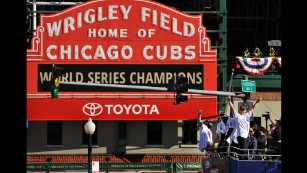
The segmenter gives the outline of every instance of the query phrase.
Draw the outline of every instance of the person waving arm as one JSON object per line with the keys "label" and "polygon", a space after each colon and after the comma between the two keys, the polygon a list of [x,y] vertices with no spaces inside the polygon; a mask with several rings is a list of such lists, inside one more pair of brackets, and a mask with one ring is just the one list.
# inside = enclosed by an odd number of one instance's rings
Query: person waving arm
{"label": "person waving arm", "polygon": [[204,110],[199,109],[201,110],[198,110],[198,114],[197,123],[200,128],[202,126],[201,115],[203,111]]}
{"label": "person waving arm", "polygon": [[234,107],[234,106],[231,101],[231,97],[229,96],[227,96],[227,98],[230,108],[233,112],[235,117],[236,117],[237,111]]}
{"label": "person waving arm", "polygon": [[259,103],[262,99],[261,95],[259,98],[258,96],[257,102],[256,100],[255,105],[254,103],[251,109],[252,114],[256,108],[257,108]]}

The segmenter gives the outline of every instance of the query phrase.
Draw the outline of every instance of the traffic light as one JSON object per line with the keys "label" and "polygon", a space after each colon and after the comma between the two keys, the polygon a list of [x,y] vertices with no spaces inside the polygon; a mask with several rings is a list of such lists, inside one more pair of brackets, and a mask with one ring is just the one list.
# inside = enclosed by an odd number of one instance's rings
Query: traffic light
{"label": "traffic light", "polygon": [[53,65],[52,69],[51,86],[51,98],[58,98],[59,90],[59,83],[60,85],[59,77],[63,75],[62,74],[66,73],[66,72],[63,68],[57,67],[54,65]]}
{"label": "traffic light", "polygon": [[245,102],[250,99],[250,92],[244,92],[245,96],[243,99],[244,103]]}
{"label": "traffic light", "polygon": [[59,77],[52,77],[52,79],[51,84],[52,82],[51,91],[51,98],[58,98],[59,88]]}
{"label": "traffic light", "polygon": [[186,95],[182,95],[182,93],[184,93],[188,91],[187,82],[188,84],[188,79],[186,77],[182,76],[176,76],[175,81],[175,86],[174,90],[175,94],[175,104],[179,104],[185,102],[187,102],[188,98]]}

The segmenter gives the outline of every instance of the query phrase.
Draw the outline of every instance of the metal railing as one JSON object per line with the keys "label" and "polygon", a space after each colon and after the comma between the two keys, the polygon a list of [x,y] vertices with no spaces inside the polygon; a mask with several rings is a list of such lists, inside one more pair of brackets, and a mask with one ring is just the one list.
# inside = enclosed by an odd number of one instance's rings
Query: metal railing
{"label": "metal railing", "polygon": [[[214,158],[226,156],[231,157],[238,158],[244,160],[263,160],[261,161],[268,160],[280,160],[282,155],[277,153],[279,152],[278,151],[269,149],[241,149],[236,147],[230,146],[224,146],[222,147],[209,149],[207,155],[210,158]],[[217,149],[224,149],[228,151],[222,152],[218,152]]]}
{"label": "metal railing", "polygon": [[[149,172],[159,172],[176,173],[180,173],[188,171],[198,172],[201,168],[201,162],[154,162],[142,163],[138,162],[120,163],[105,163],[101,162],[103,163],[99,163],[99,170],[101,171],[105,171],[106,173],[115,171],[118,172],[128,172],[132,170],[135,172]],[[87,170],[87,163],[41,163],[39,164],[27,164],[27,171],[35,171],[33,172],[41,171],[45,171],[49,173],[49,171],[60,171],[67,172],[65,171],[83,172]]]}

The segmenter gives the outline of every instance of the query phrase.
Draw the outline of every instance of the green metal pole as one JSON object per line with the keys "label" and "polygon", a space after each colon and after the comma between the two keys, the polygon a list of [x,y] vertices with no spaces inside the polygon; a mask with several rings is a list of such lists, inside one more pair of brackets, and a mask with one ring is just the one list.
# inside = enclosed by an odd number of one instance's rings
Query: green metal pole
{"label": "green metal pole", "polygon": [[52,158],[47,158],[46,161],[48,162],[47,167],[46,173],[49,173],[50,167],[51,169],[51,164]]}
{"label": "green metal pole", "polygon": [[109,171],[108,166],[109,168],[109,162],[107,162],[106,167],[106,171],[105,169],[106,173],[110,172]]}
{"label": "green metal pole", "polygon": [[[219,15],[220,17],[219,30],[223,32],[219,32],[219,41],[220,39],[219,46],[220,47],[218,50],[218,62],[221,63],[221,66],[219,66],[220,70],[218,70],[219,72],[219,77],[221,74],[220,89],[218,90],[225,91],[226,91],[227,75],[227,11],[226,7],[227,5],[227,1],[225,0],[220,0],[219,7]],[[218,106],[219,110],[225,110],[226,104],[226,97],[220,96],[219,97],[219,102]]]}
{"label": "green metal pole", "polygon": [[167,173],[173,173],[174,169],[173,168],[173,162],[170,162],[170,165],[168,166]]}
{"label": "green metal pole", "polygon": [[106,162],[105,167],[105,172],[108,173],[109,171],[109,163],[110,159],[109,154],[107,154],[105,160],[105,164]]}
{"label": "green metal pole", "polygon": [[47,166],[46,169],[47,167],[46,173],[49,173],[49,169],[50,165],[49,162]]}
{"label": "green metal pole", "polygon": [[118,152],[121,156],[122,155],[126,154],[126,121],[122,120],[120,121],[118,121]]}

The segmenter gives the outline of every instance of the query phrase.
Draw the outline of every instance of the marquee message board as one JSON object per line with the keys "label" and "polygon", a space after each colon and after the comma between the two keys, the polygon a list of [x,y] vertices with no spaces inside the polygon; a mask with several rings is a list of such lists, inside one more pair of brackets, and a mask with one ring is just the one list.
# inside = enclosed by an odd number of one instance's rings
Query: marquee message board
{"label": "marquee message board", "polygon": [[202,15],[189,15],[175,9],[153,1],[137,0],[127,0],[123,1],[111,0],[97,0],[81,3],[57,13],[40,16],[40,23],[37,27],[36,36],[32,38],[31,48],[27,50],[27,116],[29,120],[87,120],[90,115],[95,120],[179,120],[195,119],[198,109],[203,108],[205,117],[217,115],[217,96],[194,95],[190,93],[188,102],[178,105],[173,105],[175,95],[171,92],[149,91],[130,89],[108,88],[101,87],[83,86],[60,85],[59,99],[50,99],[50,85],[45,82],[50,80],[52,64],[65,68],[67,74],[60,78],[60,82],[74,82],[149,86],[160,87],[168,87],[172,85],[173,74],[186,76],[189,81],[189,88],[201,90],[217,90],[217,71],[216,50],[211,50],[211,42],[206,33],[206,29],[202,24]]}

